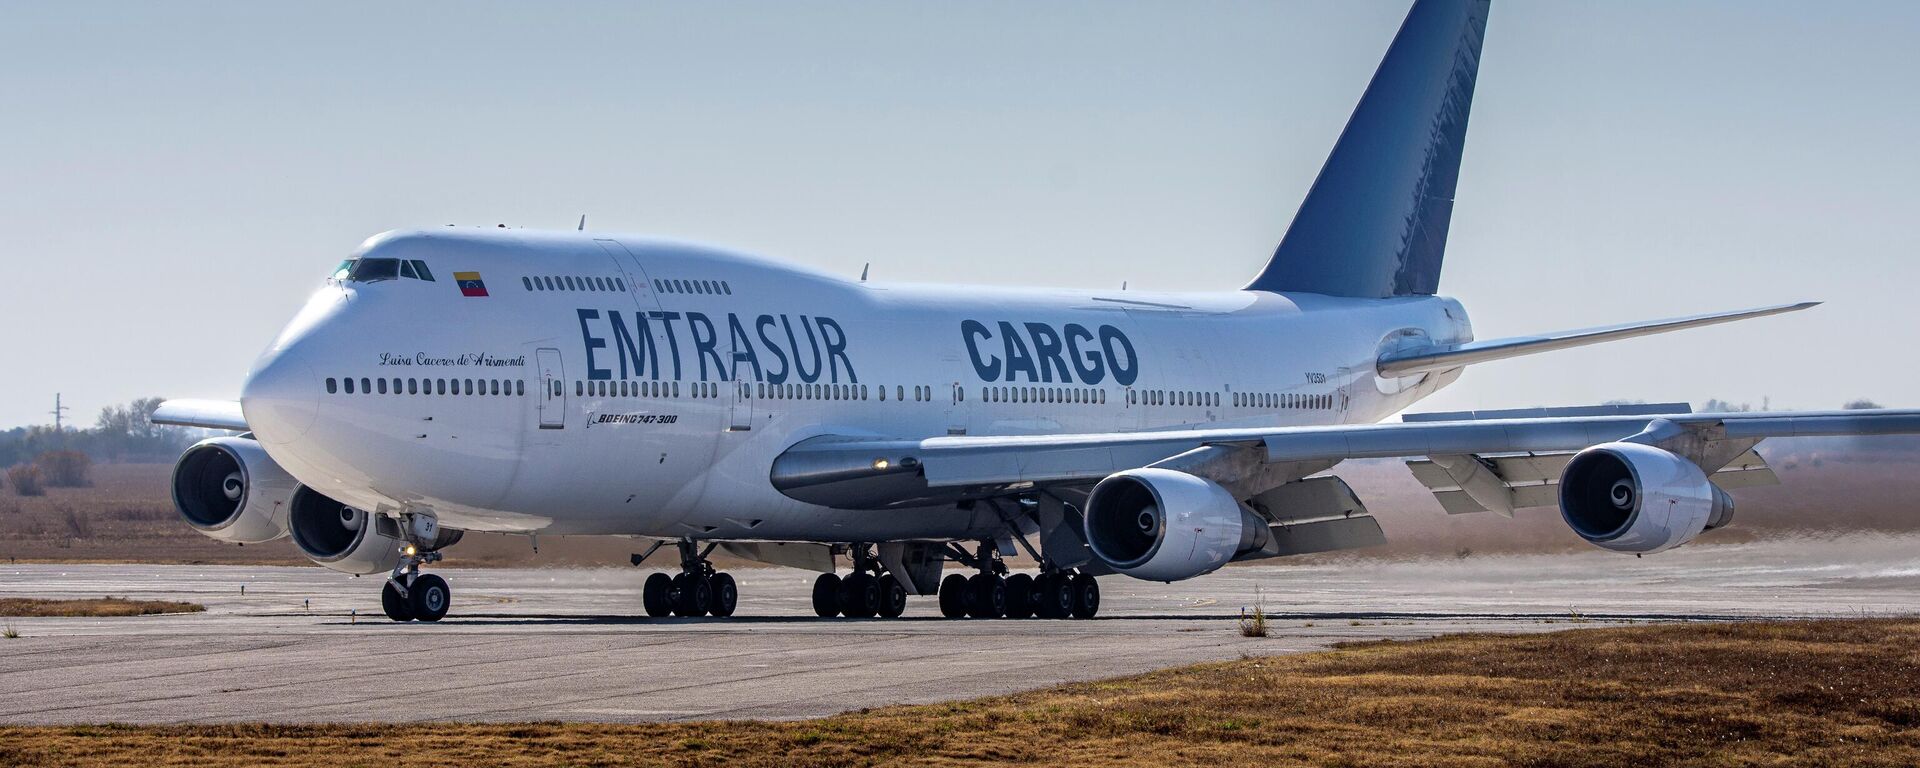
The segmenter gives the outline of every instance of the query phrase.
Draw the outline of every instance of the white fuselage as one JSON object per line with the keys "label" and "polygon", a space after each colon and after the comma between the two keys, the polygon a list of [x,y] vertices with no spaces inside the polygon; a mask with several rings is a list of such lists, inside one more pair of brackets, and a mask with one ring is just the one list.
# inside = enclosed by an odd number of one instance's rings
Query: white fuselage
{"label": "white fuselage", "polygon": [[[773,459],[800,440],[825,434],[899,438],[1127,431],[1198,425],[1223,427],[1377,422],[1451,381],[1456,373],[1380,380],[1373,364],[1383,347],[1404,339],[1443,343],[1471,340],[1471,328],[1458,301],[1436,297],[1357,299],[1251,291],[1178,293],[941,287],[855,282],[777,262],[679,243],[584,233],[446,229],[376,236],[354,258],[419,260],[435,279],[333,280],[317,292],[258,362],[241,399],[248,423],[272,457],[301,482],[348,504],[375,511],[429,513],[454,528],[491,531],[842,542],[990,536],[1001,524],[991,513],[950,507],[880,511],[838,510],[790,500],[768,482]],[[476,273],[486,295],[474,286],[454,273]]]}

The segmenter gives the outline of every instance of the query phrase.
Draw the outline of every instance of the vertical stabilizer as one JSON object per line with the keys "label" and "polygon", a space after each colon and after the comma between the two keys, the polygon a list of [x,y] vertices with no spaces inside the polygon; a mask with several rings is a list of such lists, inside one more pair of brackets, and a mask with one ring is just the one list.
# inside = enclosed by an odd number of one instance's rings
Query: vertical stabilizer
{"label": "vertical stabilizer", "polygon": [[1309,292],[1352,297],[1379,297],[1434,294],[1437,288],[1490,0],[1416,0],[1269,264],[1246,288],[1253,290]]}

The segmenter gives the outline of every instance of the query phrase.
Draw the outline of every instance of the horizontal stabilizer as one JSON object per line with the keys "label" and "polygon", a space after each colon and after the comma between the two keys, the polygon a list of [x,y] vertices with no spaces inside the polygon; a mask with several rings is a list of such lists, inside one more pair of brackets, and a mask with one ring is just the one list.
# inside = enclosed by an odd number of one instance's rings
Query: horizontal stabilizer
{"label": "horizontal stabilizer", "polygon": [[164,401],[149,418],[151,423],[159,425],[182,426],[247,432],[248,428],[239,402],[212,400],[182,399]]}
{"label": "horizontal stabilizer", "polygon": [[1378,374],[1384,377],[1406,376],[1461,367],[1465,365],[1705,326],[1802,310],[1817,306],[1819,302],[1801,303],[1575,330],[1548,334],[1395,350],[1381,355],[1377,362]]}

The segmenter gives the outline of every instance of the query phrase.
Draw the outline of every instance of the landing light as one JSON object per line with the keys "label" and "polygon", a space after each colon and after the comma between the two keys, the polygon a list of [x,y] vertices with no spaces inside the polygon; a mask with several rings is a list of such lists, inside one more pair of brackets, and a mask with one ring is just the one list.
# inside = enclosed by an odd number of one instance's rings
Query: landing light
{"label": "landing light", "polygon": [[409,545],[404,549],[406,556],[412,556],[416,554],[416,547],[413,545]]}
{"label": "landing light", "polygon": [[872,468],[877,471],[885,471],[890,465],[889,461],[883,458],[874,460],[872,464]]}

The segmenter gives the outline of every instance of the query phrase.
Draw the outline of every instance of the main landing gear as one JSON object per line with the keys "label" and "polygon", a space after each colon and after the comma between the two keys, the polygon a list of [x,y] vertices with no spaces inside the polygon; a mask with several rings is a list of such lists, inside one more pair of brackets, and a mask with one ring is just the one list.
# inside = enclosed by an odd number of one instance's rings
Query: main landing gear
{"label": "main landing gear", "polygon": [[420,553],[411,543],[405,550],[406,554],[389,577],[382,590],[382,606],[385,613],[391,620],[398,622],[413,621],[436,622],[445,616],[450,606],[450,589],[445,579],[437,575],[420,573],[420,565],[439,561],[442,556],[438,551]]}
{"label": "main landing gear", "polygon": [[856,544],[850,548],[855,571],[844,578],[834,573],[823,573],[816,579],[812,592],[812,603],[817,615],[824,617],[845,616],[851,618],[896,618],[904,613],[908,596],[905,588],[896,576],[882,567],[868,544]]}
{"label": "main landing gear", "polygon": [[1022,573],[1007,575],[1007,568],[989,542],[982,542],[975,553],[970,554],[957,547],[951,548],[950,557],[979,570],[973,575],[949,574],[942,581],[937,594],[941,611],[946,618],[1093,618],[1098,612],[1100,597],[1098,581],[1091,574],[1053,568],[1043,560],[1043,571],[1037,577]]}
{"label": "main landing gear", "polygon": [[734,578],[729,574],[717,571],[707,559],[715,545],[710,543],[702,550],[690,538],[678,541],[682,572],[674,575],[656,572],[648,576],[643,587],[643,607],[649,617],[681,616],[690,617],[709,615],[717,617],[732,616],[737,605],[738,593]]}

